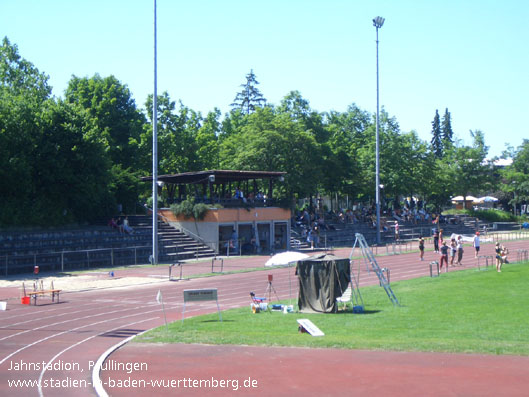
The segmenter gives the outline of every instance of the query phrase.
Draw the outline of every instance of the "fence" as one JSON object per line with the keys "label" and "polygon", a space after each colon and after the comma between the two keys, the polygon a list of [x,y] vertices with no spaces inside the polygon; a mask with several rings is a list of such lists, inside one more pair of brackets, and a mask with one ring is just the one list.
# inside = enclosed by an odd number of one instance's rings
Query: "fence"
{"label": "fence", "polygon": [[39,267],[39,271],[66,271],[104,267],[112,267],[144,263],[148,263],[148,258],[152,251],[152,247],[148,246],[136,246],[138,247],[95,249],[89,250],[67,251],[34,254],[30,255],[5,255],[0,257],[0,274],[7,276],[11,274],[27,273],[31,273],[36,265]]}

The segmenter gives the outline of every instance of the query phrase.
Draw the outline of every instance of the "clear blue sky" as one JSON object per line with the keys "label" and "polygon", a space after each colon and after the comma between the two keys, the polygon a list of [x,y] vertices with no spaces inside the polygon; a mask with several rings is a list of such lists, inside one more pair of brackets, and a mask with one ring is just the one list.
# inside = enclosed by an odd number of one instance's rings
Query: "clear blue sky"
{"label": "clear blue sky", "polygon": [[[314,109],[320,111],[345,111],[352,102],[373,114],[376,110],[376,59],[375,30],[371,20],[379,15],[387,19],[379,32],[380,48],[380,103],[398,121],[402,131],[415,130],[423,140],[431,140],[431,123],[437,108],[442,116],[446,107],[451,111],[454,134],[466,144],[471,144],[469,130],[483,130],[490,156],[502,154],[506,142],[517,148],[529,134],[526,116],[529,110],[529,23],[529,2],[524,0],[446,0],[442,2],[425,0],[273,0],[263,1],[241,0],[158,0],[158,92],[168,91],[171,97],[204,114],[216,107],[226,112],[249,71],[253,69],[260,83],[258,87],[269,102],[276,104],[291,90],[298,90]],[[19,46],[20,54],[49,76],[55,96],[62,96],[71,76],[113,75],[129,87],[138,105],[142,107],[153,86],[153,0],[0,0],[0,34]]]}

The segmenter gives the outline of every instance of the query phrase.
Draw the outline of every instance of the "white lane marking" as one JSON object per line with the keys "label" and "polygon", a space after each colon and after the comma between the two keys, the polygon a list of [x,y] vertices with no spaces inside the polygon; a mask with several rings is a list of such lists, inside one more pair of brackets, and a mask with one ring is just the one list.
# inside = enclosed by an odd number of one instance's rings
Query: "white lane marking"
{"label": "white lane marking", "polygon": [[[42,384],[42,380],[46,371],[47,367],[57,358],[64,353],[69,350],[85,342],[94,338],[102,335],[108,332],[114,331],[121,328],[137,324],[148,321],[154,320],[160,317],[153,317],[150,318],[121,325],[89,337],[82,340],[72,345],[56,354],[53,358],[51,358],[48,362],[43,368],[39,377],[38,384],[38,391],[40,396],[43,397]],[[129,336],[126,340],[131,338]]]}
{"label": "white lane marking", "polygon": [[[57,317],[63,317],[67,315],[75,314],[88,310],[84,309],[83,310],[79,310],[68,312],[64,312],[60,314],[54,314],[50,316],[44,317],[32,318],[28,320],[15,323],[7,325],[0,326],[0,330],[6,330],[7,328],[16,326],[24,324],[31,322],[41,321],[42,320],[46,320]],[[88,304],[92,307],[89,309],[95,309],[93,305],[94,304]],[[122,305],[118,305],[116,306],[120,306]],[[26,316],[27,318],[27,313]]]}
{"label": "white lane marking", "polygon": [[[27,318],[29,314],[30,315],[35,313],[33,312],[29,312],[23,309],[19,309],[20,310],[24,310],[24,312],[8,317],[5,318],[6,321],[15,319],[18,317],[22,317]],[[60,307],[43,310],[39,310],[39,315],[44,315],[61,310],[64,311],[64,306],[60,305],[58,306]],[[92,303],[80,304],[75,303],[77,307],[79,307],[92,305]],[[7,326],[3,326],[2,325],[1,329]],[[35,319],[34,317],[33,320]]]}
{"label": "white lane marking", "polygon": [[[45,328],[70,322],[75,321],[101,316],[103,315],[116,313],[121,311],[125,311],[137,309],[144,306],[137,306],[135,307],[126,309],[122,309],[109,312],[102,313],[81,317],[66,320],[34,328],[23,331],[10,335],[0,338],[0,342],[1,341],[17,336],[30,332]],[[1,363],[4,361],[0,361],[0,365]]]}
{"label": "white lane marking", "polygon": [[92,384],[94,387],[96,392],[99,397],[109,397],[103,386],[100,376],[101,367],[103,363],[110,354],[137,336],[147,332],[145,331],[134,335],[133,335],[125,339],[113,346],[106,350],[98,359],[92,370]]}
{"label": "white lane marking", "polygon": [[[54,334],[50,335],[46,337],[36,341],[21,348],[10,354],[0,361],[0,365],[4,363],[8,359],[21,351],[22,351],[37,344],[60,335],[93,325],[105,322],[110,321],[116,320],[116,318],[111,318],[113,319],[104,320],[100,322],[88,324],[67,330]],[[117,318],[120,319],[138,315],[144,315],[155,311],[151,311],[146,313],[144,312],[131,314],[131,315],[124,316]],[[88,316],[90,317],[94,317],[106,314],[112,314],[110,313],[104,313],[94,316]],[[162,311],[159,308],[158,311]],[[135,307],[138,308],[140,307]],[[32,330],[27,330],[30,331]]]}

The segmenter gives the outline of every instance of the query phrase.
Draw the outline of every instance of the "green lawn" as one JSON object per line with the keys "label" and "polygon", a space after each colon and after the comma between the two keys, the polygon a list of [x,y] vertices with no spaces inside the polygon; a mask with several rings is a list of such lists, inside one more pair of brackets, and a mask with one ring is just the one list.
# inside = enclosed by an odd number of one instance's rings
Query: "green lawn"
{"label": "green lawn", "polygon": [[[252,314],[249,299],[247,307],[222,312],[223,322],[219,322],[217,313],[188,319],[170,324],[167,331],[165,327],[156,328],[135,340],[143,342],[227,344],[278,346],[296,346],[356,349],[419,351],[529,355],[529,264],[506,264],[502,273],[498,273],[490,268],[486,271],[468,270],[443,274],[438,278],[422,278],[392,283],[392,289],[401,303],[401,307],[394,307],[386,296],[384,289],[377,286],[361,288],[366,312],[362,314],[354,314],[349,311],[336,314],[309,314],[297,313],[285,314],[278,312]],[[298,333],[296,319],[309,318],[326,334],[322,338]]]}

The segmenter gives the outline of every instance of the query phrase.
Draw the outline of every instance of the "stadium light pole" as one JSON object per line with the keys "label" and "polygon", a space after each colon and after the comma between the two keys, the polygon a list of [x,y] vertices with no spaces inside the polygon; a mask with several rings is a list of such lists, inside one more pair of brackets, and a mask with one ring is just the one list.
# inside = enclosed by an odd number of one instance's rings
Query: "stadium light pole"
{"label": "stadium light pole", "polygon": [[376,125],[376,185],[376,237],[377,245],[381,243],[380,228],[380,175],[379,152],[379,71],[378,42],[379,44],[378,35],[378,30],[382,27],[385,20],[383,17],[378,16],[373,19],[373,24],[376,28],[376,80],[377,102]]}
{"label": "stadium light pole", "polygon": [[154,0],[154,77],[153,100],[153,111],[152,115],[153,133],[153,143],[152,141],[153,161],[152,165],[153,171],[153,183],[152,187],[153,201],[153,206],[152,210],[153,214],[153,229],[152,242],[153,248],[151,265],[158,265],[158,221],[157,217],[158,207],[157,195],[158,187],[158,161],[157,138],[157,2]]}

